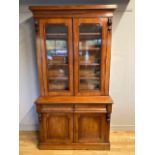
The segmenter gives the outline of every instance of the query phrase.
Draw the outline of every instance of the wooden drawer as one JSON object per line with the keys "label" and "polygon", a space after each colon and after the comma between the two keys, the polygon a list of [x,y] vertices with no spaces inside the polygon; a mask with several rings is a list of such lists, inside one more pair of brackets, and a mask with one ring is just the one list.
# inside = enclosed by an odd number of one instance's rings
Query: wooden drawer
{"label": "wooden drawer", "polygon": [[48,104],[50,105],[44,104],[46,105],[37,105],[37,112],[41,113],[56,112],[65,112],[72,113],[73,111],[73,105],[63,104],[65,105]]}
{"label": "wooden drawer", "polygon": [[75,105],[74,110],[75,113],[106,113],[107,112],[106,105],[92,105],[88,104],[80,105],[82,104],[78,105],[79,104]]}

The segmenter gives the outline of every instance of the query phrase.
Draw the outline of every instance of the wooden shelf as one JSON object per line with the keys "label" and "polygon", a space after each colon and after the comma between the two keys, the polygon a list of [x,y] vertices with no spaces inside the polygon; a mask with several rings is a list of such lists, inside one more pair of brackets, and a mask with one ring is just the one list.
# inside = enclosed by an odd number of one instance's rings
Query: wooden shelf
{"label": "wooden shelf", "polygon": [[98,35],[89,35],[91,36],[87,35],[81,35],[79,39],[81,40],[79,41],[84,41],[93,40],[100,39],[101,41],[101,36],[100,35],[96,36]]}
{"label": "wooden shelf", "polygon": [[100,66],[100,64],[98,63],[80,63],[80,66]]}
{"label": "wooden shelf", "polygon": [[89,89],[91,88],[80,88],[80,91],[87,91],[91,92],[99,90],[99,88]]}
{"label": "wooden shelf", "polygon": [[97,47],[95,48],[81,48],[78,50],[83,51],[98,51],[102,48]]}
{"label": "wooden shelf", "polygon": [[68,80],[68,77],[50,77],[47,79],[52,80],[56,80],[54,81],[61,80]]}
{"label": "wooden shelf", "polygon": [[56,39],[67,40],[67,35],[68,37],[67,33],[46,33],[46,38],[47,40]]}
{"label": "wooden shelf", "polygon": [[97,36],[102,34],[100,33],[80,33],[80,35],[86,35],[90,36],[91,35],[95,35],[96,36],[97,34]]}
{"label": "wooden shelf", "polygon": [[81,41],[84,40],[90,40],[97,39],[101,39],[101,33],[81,33],[80,32],[79,37]]}
{"label": "wooden shelf", "polygon": [[64,41],[68,40],[68,38],[64,36],[48,36],[47,35],[46,40],[64,40]]}
{"label": "wooden shelf", "polygon": [[54,64],[49,64],[47,65],[51,67],[52,66],[68,66],[68,64],[62,64],[64,63],[60,64],[52,63]]}
{"label": "wooden shelf", "polygon": [[57,91],[55,92],[67,91],[68,89],[69,88],[66,88],[62,89],[49,89],[49,91]]}
{"label": "wooden shelf", "polygon": [[67,53],[67,48],[65,47],[61,47],[60,45],[59,49],[57,46],[57,49],[55,45],[55,48],[51,49],[48,49],[47,47],[47,51],[66,51]]}
{"label": "wooden shelf", "polygon": [[46,33],[47,36],[67,36],[67,33]]}
{"label": "wooden shelf", "polygon": [[101,78],[97,77],[93,77],[89,76],[87,77],[80,77],[80,80],[99,80]]}

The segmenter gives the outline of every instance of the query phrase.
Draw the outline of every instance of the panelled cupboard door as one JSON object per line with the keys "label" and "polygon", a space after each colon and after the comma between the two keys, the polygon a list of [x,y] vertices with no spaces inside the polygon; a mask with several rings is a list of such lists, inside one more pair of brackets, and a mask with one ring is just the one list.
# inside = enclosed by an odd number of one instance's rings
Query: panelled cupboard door
{"label": "panelled cupboard door", "polygon": [[43,68],[43,72],[42,74],[43,78],[43,82],[45,93],[46,96],[51,95],[73,95],[73,57],[72,36],[72,19],[70,18],[51,18],[49,19],[40,19],[39,22],[39,28],[41,44],[42,62]]}
{"label": "panelled cupboard door", "polygon": [[52,112],[50,113],[43,113],[42,115],[42,119],[40,123],[40,142],[49,143],[72,143],[73,141],[73,113],[56,112]]}
{"label": "panelled cupboard door", "polygon": [[75,83],[74,87],[75,91],[75,95],[104,95],[105,93],[105,78],[106,56],[106,48],[107,26],[107,18],[74,18],[73,24],[74,36],[74,77]]}
{"label": "panelled cupboard door", "polygon": [[76,113],[74,117],[75,119],[75,133],[74,131],[75,141],[78,143],[102,143],[107,142],[106,131],[107,133],[106,115],[102,113],[86,113],[82,112],[84,113]]}

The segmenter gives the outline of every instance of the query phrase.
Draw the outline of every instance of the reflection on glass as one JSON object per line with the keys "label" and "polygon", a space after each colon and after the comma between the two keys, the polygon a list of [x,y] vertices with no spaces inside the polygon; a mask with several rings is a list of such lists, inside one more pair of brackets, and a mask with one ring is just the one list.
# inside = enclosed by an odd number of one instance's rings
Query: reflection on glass
{"label": "reflection on glass", "polygon": [[68,74],[68,46],[68,32],[67,27],[64,25],[58,25],[54,24],[54,25],[51,24],[46,26],[46,44],[48,68],[48,83],[49,91],[58,90],[67,90],[69,89]]}
{"label": "reflection on glass", "polygon": [[79,69],[80,67],[79,74],[79,84],[80,82],[79,89],[82,90],[99,90],[100,82],[100,72],[101,54],[101,41],[102,43],[101,36],[101,26],[98,24],[81,24],[79,30],[79,39],[80,37],[79,44]]}

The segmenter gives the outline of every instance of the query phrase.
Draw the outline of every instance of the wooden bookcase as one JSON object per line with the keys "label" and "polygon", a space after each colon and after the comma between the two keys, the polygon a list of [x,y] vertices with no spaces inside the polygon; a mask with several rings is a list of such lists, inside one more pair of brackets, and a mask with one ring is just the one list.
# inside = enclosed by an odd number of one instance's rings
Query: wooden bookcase
{"label": "wooden bookcase", "polygon": [[112,110],[112,100],[109,94],[110,59],[111,47],[112,19],[113,13],[117,6],[115,5],[91,5],[63,6],[59,5],[57,6],[31,6],[30,9],[33,13],[36,30],[37,54],[38,69],[40,84],[40,95],[36,101],[36,105],[39,118],[39,148],[42,149],[110,149],[109,135],[110,127],[110,117]]}

